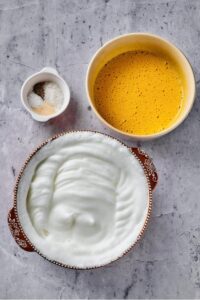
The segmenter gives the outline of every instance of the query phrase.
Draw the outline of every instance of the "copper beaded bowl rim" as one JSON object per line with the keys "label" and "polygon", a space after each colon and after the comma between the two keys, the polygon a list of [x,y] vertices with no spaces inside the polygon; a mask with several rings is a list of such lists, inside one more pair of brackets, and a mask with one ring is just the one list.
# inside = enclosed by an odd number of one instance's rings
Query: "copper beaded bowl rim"
{"label": "copper beaded bowl rim", "polygon": [[[15,182],[13,207],[17,222],[25,240],[32,247],[34,252],[38,254],[48,261],[62,267],[70,269],[81,270],[90,270],[105,267],[118,260],[132,250],[132,249],[142,237],[148,226],[148,224],[152,210],[152,190],[149,178],[147,172],[140,159],[134,152],[131,152],[131,148],[118,139],[107,134],[96,131],[88,130],[77,130],[73,131],[65,131],[61,133],[55,135],[47,139],[33,150],[24,163]],[[144,224],[140,232],[137,237],[136,241],[123,252],[116,258],[112,260],[105,264],[88,267],[79,267],[65,264],[55,260],[50,259],[38,250],[35,246],[30,240],[25,233],[19,219],[17,207],[17,198],[18,188],[24,172],[28,164],[36,153],[42,148],[49,143],[62,136],[72,133],[77,133],[77,132],[81,133],[84,132],[88,132],[100,134],[112,139],[117,140],[121,144],[127,148],[128,148],[131,153],[139,162],[145,174],[148,186],[148,209]]]}

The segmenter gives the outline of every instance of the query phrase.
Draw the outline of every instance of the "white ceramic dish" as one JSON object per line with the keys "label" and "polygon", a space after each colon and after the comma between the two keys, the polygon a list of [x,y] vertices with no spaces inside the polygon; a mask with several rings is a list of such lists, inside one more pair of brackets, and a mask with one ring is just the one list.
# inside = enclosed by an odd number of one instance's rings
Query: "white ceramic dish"
{"label": "white ceramic dish", "polygon": [[[98,50],[94,55],[88,67],[86,78],[86,87],[87,97],[91,106],[99,119],[105,124],[112,129],[117,132],[127,137],[131,137],[138,140],[148,140],[160,137],[172,131],[183,122],[189,113],[193,105],[195,97],[195,80],[193,72],[190,64],[184,54],[175,46],[170,42],[156,35],[151,34],[147,33],[132,33],[120,36],[119,36],[109,41]],[[114,57],[124,52],[130,51],[135,49],[139,50],[143,49],[140,47],[145,47],[145,49],[152,49],[156,48],[166,52],[177,64],[179,66],[184,78],[185,90],[186,92],[184,110],[183,108],[182,112],[175,122],[168,128],[162,131],[155,134],[145,135],[138,135],[127,133],[118,129],[114,127],[105,120],[100,114],[97,110],[93,101],[93,89],[95,80],[97,75],[102,67],[110,60]]]}
{"label": "white ceramic dish", "polygon": [[[17,180],[14,193],[14,206],[9,214],[8,221],[12,234],[19,246],[28,251],[35,251],[52,262],[65,267],[84,269],[100,267],[118,259],[129,251],[141,237],[146,228],[150,215],[152,204],[152,191],[156,185],[158,177],[154,166],[148,155],[138,148],[130,148],[119,141],[106,135],[95,132],[82,131],[58,135],[46,141],[34,151],[26,161]],[[93,241],[90,245],[90,236],[85,235],[82,231],[82,226],[77,225],[81,232],[81,238],[88,239],[85,250],[79,254],[74,256],[74,249],[78,250],[81,243],[79,239],[74,243],[78,246],[70,248],[70,242],[65,244],[59,245],[60,241],[49,245],[49,239],[38,235],[34,228],[28,215],[27,196],[32,179],[38,164],[41,166],[40,162],[53,155],[51,165],[47,173],[44,168],[42,174],[44,174],[53,180],[54,176],[51,175],[52,165],[52,161],[58,163],[57,175],[55,181],[63,190],[63,186],[59,182],[59,177],[64,169],[68,172],[69,168],[63,165],[63,158],[68,163],[65,159],[66,152],[68,157],[74,160],[78,159],[80,166],[76,172],[72,173],[72,165],[70,162],[70,174],[75,182],[70,183],[70,187],[66,191],[71,195],[76,194],[75,200],[76,210],[78,205],[83,205],[83,212],[92,214],[92,216],[98,215],[101,210],[105,216],[105,223],[102,217],[96,219],[99,228],[104,228],[106,221],[111,220],[115,216],[111,224],[116,224],[116,228],[113,232],[113,227],[105,231],[114,243],[112,247],[109,246],[110,242],[103,244],[107,248],[102,248],[102,235],[97,235],[102,231],[97,230],[97,233],[91,235],[92,240],[97,238],[98,243],[93,249]],[[75,183],[82,181],[85,187],[85,177],[93,175],[89,178],[94,180],[99,172],[103,177],[103,181],[108,177],[107,183],[112,190],[112,183],[117,190],[116,202],[109,197],[106,190],[101,192],[99,190],[99,183],[101,187],[101,178],[92,182],[89,186],[90,204],[85,206],[84,201],[86,195],[81,199],[84,189]],[[38,209],[45,202],[37,197],[33,202],[36,212],[36,216],[42,216]],[[115,162],[114,167],[122,171],[119,176],[110,168],[112,176],[108,176],[110,172],[106,161]],[[60,200],[56,196],[50,199],[56,203],[51,202],[51,208],[60,205]],[[93,173],[90,165],[94,165],[94,158],[98,163],[97,173]],[[111,211],[116,213],[109,216],[109,211],[111,203],[113,203]],[[59,218],[59,214],[56,213],[56,224],[60,224]],[[65,193],[66,203],[72,198]],[[93,190],[98,190],[97,196],[91,194]],[[84,148],[79,148],[78,144],[83,142]],[[76,184],[75,190],[71,191],[72,184]],[[124,234],[122,239],[120,231],[123,227]],[[100,205],[100,207],[95,214],[94,208]],[[103,159],[101,164],[98,162],[103,154]],[[46,188],[41,187],[38,189],[44,192]],[[122,186],[127,183],[128,190]],[[65,172],[63,179],[68,180]],[[121,203],[120,201],[121,197],[126,197]],[[94,206],[92,199],[98,202]],[[91,157],[91,164],[86,161]],[[123,218],[128,213],[129,217]],[[125,179],[128,173],[128,181]],[[65,212],[65,208],[60,211]],[[36,207],[38,202],[40,206]],[[43,178],[41,182],[45,182]],[[95,200],[96,196],[99,200]],[[60,253],[64,250],[64,254]]]}
{"label": "white ceramic dish", "polygon": [[[63,113],[69,104],[70,98],[70,91],[68,86],[64,79],[62,78],[54,68],[49,67],[45,67],[40,71],[32,75],[26,79],[22,86],[21,91],[21,101],[24,107],[31,115],[34,120],[41,122],[45,122]],[[61,89],[63,93],[64,97],[63,103],[60,109],[55,113],[51,115],[45,116],[35,113],[30,107],[28,103],[27,98],[28,93],[32,90],[33,86],[38,83],[45,81],[51,81],[57,83]]]}

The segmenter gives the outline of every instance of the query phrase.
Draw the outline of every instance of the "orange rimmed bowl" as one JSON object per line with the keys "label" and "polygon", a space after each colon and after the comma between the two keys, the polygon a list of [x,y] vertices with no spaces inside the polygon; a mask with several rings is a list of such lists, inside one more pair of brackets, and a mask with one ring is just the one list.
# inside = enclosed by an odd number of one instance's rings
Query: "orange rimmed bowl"
{"label": "orange rimmed bowl", "polygon": [[[153,163],[151,159],[144,151],[139,148],[130,148],[121,142],[107,135],[101,133],[89,131],[76,131],[72,132],[66,132],[55,136],[47,140],[39,146],[33,151],[25,162],[16,181],[16,184],[14,190],[14,200],[13,207],[10,211],[8,215],[8,222],[10,230],[17,244],[23,249],[30,252],[35,251],[43,257],[51,262],[56,264],[67,268],[80,269],[89,269],[101,267],[106,265],[118,259],[127,253],[136,243],[140,239],[144,232],[147,226],[149,220],[152,207],[152,192],[156,185],[158,180],[158,176],[155,168]],[[93,265],[81,267],[75,264],[74,265],[62,263],[61,261],[55,260],[49,258],[47,253],[42,252],[39,248],[35,246],[33,242],[29,237],[27,233],[20,220],[21,214],[19,207],[22,205],[22,201],[20,197],[21,193],[28,190],[27,185],[31,183],[27,181],[25,174],[32,169],[33,171],[39,162],[36,158],[34,161],[35,156],[40,155],[41,151],[45,152],[45,147],[49,147],[58,139],[60,139],[64,136],[69,134],[73,135],[78,133],[81,135],[85,133],[91,132],[91,134],[97,135],[104,136],[108,139],[113,139],[128,149],[132,153],[139,163],[145,175],[148,186],[148,208],[145,215],[145,219],[142,227],[136,239],[132,242],[131,246],[121,253],[119,256],[109,260],[107,263],[102,264],[98,262]],[[26,200],[27,195],[24,196]]]}

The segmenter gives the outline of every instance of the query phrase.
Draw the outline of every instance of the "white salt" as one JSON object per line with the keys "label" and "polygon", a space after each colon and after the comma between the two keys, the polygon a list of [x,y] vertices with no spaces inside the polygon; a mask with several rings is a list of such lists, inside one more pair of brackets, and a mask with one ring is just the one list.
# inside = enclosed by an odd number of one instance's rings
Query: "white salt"
{"label": "white salt", "polygon": [[63,102],[63,93],[58,84],[53,82],[45,82],[44,85],[44,100],[48,102],[50,104],[54,106],[59,109],[62,106]]}
{"label": "white salt", "polygon": [[32,91],[32,92],[29,93],[27,97],[28,102],[31,107],[33,108],[37,108],[41,106],[42,104],[43,106],[43,101],[44,101],[41,97]]}

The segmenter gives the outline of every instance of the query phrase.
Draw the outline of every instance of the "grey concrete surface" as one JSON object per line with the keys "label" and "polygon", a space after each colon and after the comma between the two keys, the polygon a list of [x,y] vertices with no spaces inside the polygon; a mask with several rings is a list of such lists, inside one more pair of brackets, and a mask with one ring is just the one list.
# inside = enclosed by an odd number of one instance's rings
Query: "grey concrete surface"
{"label": "grey concrete surface", "polygon": [[[54,298],[58,299],[69,298],[200,298],[200,123],[199,100],[200,64],[200,1],[196,0],[137,0],[82,0],[26,0],[0,0],[0,141],[1,145],[0,166],[1,177],[0,196],[0,298]],[[195,104],[187,120],[174,132],[160,139],[144,143],[125,141],[130,145],[141,145],[153,158],[159,173],[159,184],[154,194],[152,216],[149,227],[144,237],[130,253],[120,260],[105,268],[91,271],[77,271],[65,269],[50,263],[36,254],[22,251],[15,243],[10,234],[7,224],[7,214],[12,205],[12,191],[16,177],[25,159],[33,148],[46,138],[64,130],[85,129],[98,130],[116,136],[114,132],[108,129],[98,121],[88,104],[84,85],[86,69],[92,55],[103,43],[120,34],[137,31],[150,32],[167,38],[181,48],[188,57],[194,69],[197,83],[197,96]],[[20,89],[23,82],[27,77],[45,66],[54,66],[69,84],[72,94],[70,106],[60,118],[41,125],[32,120],[22,107],[20,101]]]}

